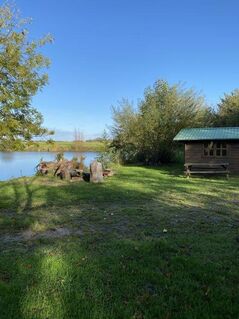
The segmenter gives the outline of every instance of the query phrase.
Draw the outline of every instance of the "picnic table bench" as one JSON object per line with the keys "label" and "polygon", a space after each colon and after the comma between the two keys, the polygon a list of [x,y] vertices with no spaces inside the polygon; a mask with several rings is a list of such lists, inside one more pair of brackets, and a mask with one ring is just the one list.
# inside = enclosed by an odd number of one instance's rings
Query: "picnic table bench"
{"label": "picnic table bench", "polygon": [[225,174],[229,179],[229,175],[230,171],[228,169],[229,163],[186,163],[184,164],[185,168],[185,173],[188,179],[191,175],[192,174]]}

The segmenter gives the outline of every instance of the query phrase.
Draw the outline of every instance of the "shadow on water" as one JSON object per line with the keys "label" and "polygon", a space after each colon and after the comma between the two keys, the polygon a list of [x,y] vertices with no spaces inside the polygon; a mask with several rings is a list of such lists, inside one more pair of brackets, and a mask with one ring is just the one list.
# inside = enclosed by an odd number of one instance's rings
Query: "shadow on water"
{"label": "shadow on water", "polygon": [[14,159],[14,152],[0,152],[0,160],[4,162],[6,162],[13,161]]}

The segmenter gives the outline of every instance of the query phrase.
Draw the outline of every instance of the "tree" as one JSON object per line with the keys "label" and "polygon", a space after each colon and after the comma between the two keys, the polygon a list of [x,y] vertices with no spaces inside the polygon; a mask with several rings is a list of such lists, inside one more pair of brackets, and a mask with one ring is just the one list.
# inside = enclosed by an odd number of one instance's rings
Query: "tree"
{"label": "tree", "polygon": [[4,150],[17,149],[21,149],[25,142],[30,142],[33,137],[49,134],[48,130],[42,127],[43,117],[35,108],[31,106],[31,99],[48,81],[48,77],[46,73],[42,72],[42,68],[48,67],[50,63],[49,59],[39,52],[39,48],[52,41],[51,35],[46,36],[39,40],[34,41],[29,39],[29,32],[27,28],[30,22],[29,19],[22,19],[17,9],[7,3],[0,7],[0,149]]}
{"label": "tree", "polygon": [[206,105],[203,97],[199,95],[192,89],[184,89],[180,84],[170,85],[165,81],[160,80],[155,83],[153,87],[146,89],[143,100],[139,104],[136,112],[128,101],[124,99],[119,108],[113,108],[113,116],[114,124],[112,130],[113,139],[112,146],[120,153],[122,161],[126,162],[130,161],[135,162],[151,163],[168,162],[173,159],[175,145],[172,140],[178,132],[183,128],[188,127],[198,127],[212,125],[214,116],[212,112]]}
{"label": "tree", "polygon": [[138,152],[140,148],[138,135],[140,132],[138,125],[139,125],[139,117],[137,112],[133,108],[132,104],[126,99],[122,99],[117,107],[112,107],[113,116],[113,120],[114,124],[111,128],[111,134],[113,138],[111,145],[111,148],[115,149],[119,154],[119,160],[123,162],[134,162],[137,160]]}
{"label": "tree", "polygon": [[79,151],[81,148],[82,144],[84,141],[84,135],[83,131],[78,130],[80,129],[75,129],[74,132],[74,145],[75,151]]}
{"label": "tree", "polygon": [[233,92],[229,94],[225,94],[218,105],[218,114],[217,112],[218,118],[218,125],[221,126],[239,126],[239,91],[238,89],[233,91]]}
{"label": "tree", "polygon": [[184,89],[181,84],[168,85],[170,84],[165,81],[160,80],[155,82],[154,86],[146,90],[144,98],[140,104],[139,109],[139,113],[141,125],[141,140],[140,144],[142,148],[141,152],[143,156],[143,160],[147,162],[167,162],[172,160],[174,147],[173,139],[178,132],[183,128],[188,127],[201,127],[208,123],[208,115],[210,112],[205,102],[204,97],[199,95],[192,89]]}

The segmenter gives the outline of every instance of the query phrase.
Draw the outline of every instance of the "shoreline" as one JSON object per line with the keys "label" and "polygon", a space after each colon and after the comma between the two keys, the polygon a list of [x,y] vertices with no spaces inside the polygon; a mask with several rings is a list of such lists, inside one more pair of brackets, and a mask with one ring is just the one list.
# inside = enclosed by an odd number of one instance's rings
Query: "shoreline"
{"label": "shoreline", "polygon": [[[99,141],[87,141],[83,142],[67,141],[56,141],[52,143],[47,142],[43,141],[38,141],[40,142],[35,142],[31,145],[26,146],[22,151],[23,152],[102,152],[105,150],[105,146],[103,142]],[[11,151],[14,152],[14,150]]]}

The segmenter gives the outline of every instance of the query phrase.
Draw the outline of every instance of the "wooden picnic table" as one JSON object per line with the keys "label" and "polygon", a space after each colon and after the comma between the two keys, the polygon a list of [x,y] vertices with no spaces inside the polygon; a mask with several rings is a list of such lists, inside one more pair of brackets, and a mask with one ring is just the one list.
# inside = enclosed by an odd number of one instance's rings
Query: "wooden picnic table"
{"label": "wooden picnic table", "polygon": [[229,163],[225,163],[221,162],[223,163],[186,163],[184,164],[185,168],[185,173],[188,178],[189,178],[191,174],[225,174],[229,179],[229,175],[230,171],[228,169]]}

